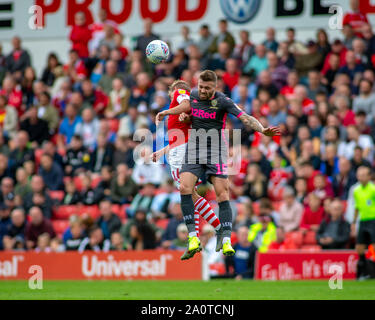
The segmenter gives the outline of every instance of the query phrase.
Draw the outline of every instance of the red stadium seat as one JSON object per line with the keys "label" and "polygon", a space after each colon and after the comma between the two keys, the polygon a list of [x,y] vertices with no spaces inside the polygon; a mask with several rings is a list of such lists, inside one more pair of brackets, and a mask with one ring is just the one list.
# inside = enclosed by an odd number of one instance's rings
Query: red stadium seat
{"label": "red stadium seat", "polygon": [[39,167],[41,159],[42,156],[44,152],[43,149],[35,149],[34,153],[35,161],[35,170],[37,171]]}
{"label": "red stadium seat", "polygon": [[92,179],[91,187],[94,189],[96,188],[101,181],[101,177],[99,176],[96,177]]}
{"label": "red stadium seat", "polygon": [[78,214],[80,215],[87,214],[93,218],[93,219],[97,219],[100,215],[100,211],[98,206],[96,205],[92,205],[94,206],[81,206],[79,209]]}
{"label": "red stadium seat", "polygon": [[69,226],[69,220],[54,220],[56,221],[52,221],[52,224],[54,229],[57,234],[63,234],[65,231]]}
{"label": "red stadium seat", "polygon": [[49,194],[50,198],[56,200],[60,202],[64,199],[64,191],[51,191],[53,190],[49,191]]}
{"label": "red stadium seat", "polygon": [[314,252],[318,252],[322,250],[322,248],[318,245],[303,245],[301,248],[301,250],[305,251]]}
{"label": "red stadium seat", "polygon": [[169,222],[169,219],[160,219],[155,223],[156,225],[156,226],[164,230],[166,229]]}
{"label": "red stadium seat", "polygon": [[316,237],[316,233],[313,231],[307,231],[305,235],[303,240],[303,244],[306,245],[315,245],[317,244]]}
{"label": "red stadium seat", "polygon": [[83,187],[82,180],[80,176],[77,176],[73,178],[74,182],[75,185],[78,192],[80,192],[81,191]]}
{"label": "red stadium seat", "polygon": [[78,207],[74,205],[62,205],[64,206],[59,206],[55,212],[54,213],[54,218],[57,219],[64,220],[69,219],[70,216],[74,214],[78,214]]}
{"label": "red stadium seat", "polygon": [[288,248],[292,248],[293,246],[293,249],[302,247],[303,241],[303,236],[302,232],[298,231],[293,231],[295,232],[289,232],[285,234],[285,244]]}

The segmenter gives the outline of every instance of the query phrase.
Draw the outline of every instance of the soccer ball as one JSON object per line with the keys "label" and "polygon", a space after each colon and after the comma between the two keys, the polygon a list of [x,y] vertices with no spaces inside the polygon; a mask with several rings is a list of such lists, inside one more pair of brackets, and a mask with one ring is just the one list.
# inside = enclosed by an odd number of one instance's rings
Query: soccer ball
{"label": "soccer ball", "polygon": [[169,49],[168,45],[164,42],[160,40],[155,40],[151,42],[147,45],[146,51],[146,55],[149,61],[155,64],[157,64],[167,60],[169,56]]}

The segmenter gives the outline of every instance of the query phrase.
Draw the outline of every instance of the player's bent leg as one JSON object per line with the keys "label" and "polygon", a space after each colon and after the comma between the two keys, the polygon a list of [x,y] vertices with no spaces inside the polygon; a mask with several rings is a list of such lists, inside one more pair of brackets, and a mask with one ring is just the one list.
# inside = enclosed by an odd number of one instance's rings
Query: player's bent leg
{"label": "player's bent leg", "polygon": [[180,183],[181,203],[181,207],[183,214],[185,223],[188,229],[189,234],[188,243],[188,252],[193,254],[199,251],[200,245],[200,241],[197,235],[195,230],[194,211],[194,203],[192,197],[195,185],[198,179],[195,175],[189,172],[185,172],[180,174]]}
{"label": "player's bent leg", "polygon": [[204,198],[198,195],[198,194],[195,188],[193,193],[193,195],[192,193],[195,208],[195,212],[198,213],[198,217],[196,217],[196,230],[198,226],[198,231],[199,229],[199,216],[200,216],[213,226],[216,231],[220,230],[221,228],[220,220],[219,219],[214,212],[208,201]]}
{"label": "player's bent leg", "polygon": [[219,218],[221,222],[222,228],[222,236],[218,238],[217,248],[222,247],[224,255],[230,256],[234,255],[235,251],[231,245],[232,219],[232,212],[229,201],[229,182],[227,178],[224,178],[212,176],[211,181],[213,183],[219,206]]}

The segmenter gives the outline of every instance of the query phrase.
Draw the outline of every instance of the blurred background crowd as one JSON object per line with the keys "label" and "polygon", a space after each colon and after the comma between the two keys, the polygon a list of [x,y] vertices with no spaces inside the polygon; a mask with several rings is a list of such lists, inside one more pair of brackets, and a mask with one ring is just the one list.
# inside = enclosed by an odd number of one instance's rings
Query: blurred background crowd
{"label": "blurred background crowd", "polygon": [[[164,38],[154,32],[152,20],[144,20],[144,29],[133,48],[124,46],[124,37],[115,23],[107,19],[105,10],[100,10],[98,21],[87,26],[84,13],[77,13],[70,34],[71,48],[68,61],[61,61],[58,53],[50,52],[42,74],[36,74],[27,48],[22,46],[22,37],[13,37],[11,52],[0,52],[0,250],[62,251],[67,250],[137,250],[162,248],[186,249],[187,232],[181,212],[179,194],[170,178],[168,164],[150,163],[141,159],[134,161],[133,150],[140,143],[132,140],[136,129],[146,129],[151,131],[155,140],[158,134],[154,121],[156,114],[169,107],[168,87],[175,79],[182,79],[195,88],[200,70],[211,69],[219,76],[218,91],[224,92],[248,113],[260,120],[264,126],[281,126],[283,135],[272,139],[247,130],[236,118],[228,118],[228,128],[242,129],[241,172],[229,179],[234,218],[233,240],[240,255],[225,261],[220,253],[215,253],[215,231],[201,220],[201,238],[210,258],[213,274],[228,271],[240,277],[250,277],[254,251],[298,249],[314,250],[354,248],[356,229],[349,226],[353,219],[352,188],[357,182],[357,169],[362,166],[374,168],[375,106],[375,36],[366,16],[358,11],[358,1],[351,1],[352,11],[346,14],[341,39],[329,39],[324,29],[316,30],[316,39],[299,39],[298,32],[291,27],[285,30],[287,41],[279,41],[273,28],[267,29],[262,42],[252,43],[251,30],[241,30],[238,35],[232,34],[227,21],[221,19],[214,30],[203,24],[199,32],[199,41],[193,40],[187,25],[181,28],[182,43],[171,44],[171,57],[164,63],[152,66],[145,58],[145,48],[150,41]],[[216,209],[215,197],[210,186],[205,183],[198,189]]]}

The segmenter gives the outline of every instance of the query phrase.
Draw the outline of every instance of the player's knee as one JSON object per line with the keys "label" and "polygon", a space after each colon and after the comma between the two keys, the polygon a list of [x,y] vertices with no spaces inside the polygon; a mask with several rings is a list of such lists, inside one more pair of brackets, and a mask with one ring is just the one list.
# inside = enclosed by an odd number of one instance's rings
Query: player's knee
{"label": "player's knee", "polygon": [[217,201],[220,202],[229,201],[229,190],[225,188],[226,189],[220,190],[217,194]]}
{"label": "player's knee", "polygon": [[180,186],[180,190],[179,188],[181,194],[183,195],[192,194],[193,192],[193,188],[187,184],[181,182]]}

